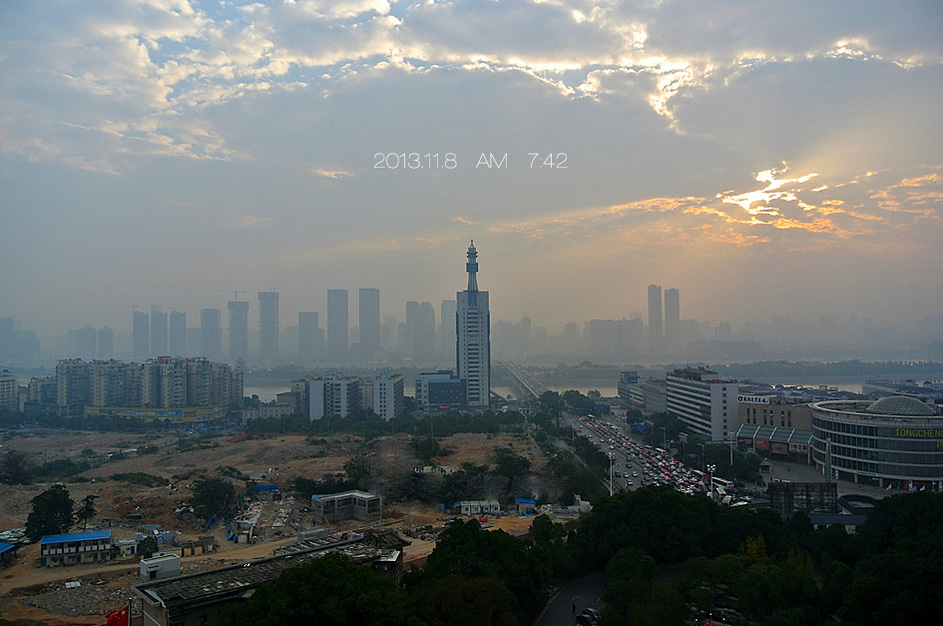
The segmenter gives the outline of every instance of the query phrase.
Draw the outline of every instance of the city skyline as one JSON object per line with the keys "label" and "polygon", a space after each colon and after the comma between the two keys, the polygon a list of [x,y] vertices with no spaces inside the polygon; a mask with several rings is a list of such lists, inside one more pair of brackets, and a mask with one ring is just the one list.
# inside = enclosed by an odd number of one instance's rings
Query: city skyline
{"label": "city skyline", "polygon": [[749,321],[854,317],[906,326],[941,312],[943,216],[943,111],[943,7],[928,3],[758,3],[726,5],[686,2],[322,2],[224,3],[142,0],[70,3],[11,2],[0,8],[0,183],[4,227],[0,233],[0,316],[25,320],[45,342],[87,324],[129,333],[134,307],[188,313],[193,326],[203,309],[223,309],[232,295],[279,291],[280,323],[291,325],[299,313],[318,311],[325,328],[328,289],[381,288],[381,317],[403,315],[403,301],[440,303],[464,281],[454,253],[473,238],[488,254],[492,320],[531,320],[553,330],[571,322],[621,318],[646,311],[645,288],[651,283],[682,291],[681,316],[739,327]]}

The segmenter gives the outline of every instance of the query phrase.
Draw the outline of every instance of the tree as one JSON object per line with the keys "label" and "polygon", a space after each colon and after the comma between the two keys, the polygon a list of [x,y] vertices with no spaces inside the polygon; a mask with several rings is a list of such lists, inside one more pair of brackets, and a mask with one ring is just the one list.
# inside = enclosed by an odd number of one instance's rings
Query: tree
{"label": "tree", "polygon": [[233,486],[229,481],[218,477],[214,478],[200,477],[191,487],[192,495],[190,503],[197,515],[204,519],[208,520],[222,511],[234,501],[235,493]]}
{"label": "tree", "polygon": [[321,626],[347,625],[380,626],[417,626],[421,625],[406,595],[392,581],[378,577],[367,567],[353,564],[343,555],[329,554],[297,567],[285,570],[274,583],[263,584],[246,602],[229,604],[223,611],[221,622],[237,626],[280,626],[284,624],[317,624]]}
{"label": "tree", "polygon": [[432,437],[417,437],[412,440],[412,447],[415,455],[422,466],[431,465],[432,458],[440,455],[441,447],[437,440]]}
{"label": "tree", "polygon": [[23,451],[10,450],[0,458],[0,482],[7,484],[27,484],[31,481],[36,469],[36,463],[32,456],[28,453]]}
{"label": "tree", "polygon": [[73,513],[74,503],[67,489],[61,485],[55,485],[31,499],[32,509],[28,516],[26,524],[26,533],[30,540],[34,542],[39,541],[44,535],[54,535],[67,533],[73,522]]}
{"label": "tree", "polygon": [[509,490],[512,490],[515,479],[520,478],[528,473],[531,465],[530,461],[526,457],[516,454],[510,448],[504,447],[495,449],[495,459],[496,467],[494,471],[497,475],[504,477],[508,479],[507,485]]}
{"label": "tree", "polygon": [[566,404],[561,396],[558,392],[548,390],[539,396],[539,402],[545,412],[546,411],[550,416],[556,417],[558,414],[566,409]]}
{"label": "tree", "polygon": [[370,462],[362,450],[358,454],[348,459],[344,464],[343,468],[349,480],[355,483],[360,487],[364,487],[366,483],[366,479],[370,477],[372,473]]}
{"label": "tree", "polygon": [[82,500],[82,504],[75,514],[76,520],[83,522],[83,532],[86,530],[87,524],[91,519],[93,519],[97,511],[94,505],[97,495],[89,494]]}
{"label": "tree", "polygon": [[143,559],[149,558],[159,549],[159,545],[155,537],[146,537],[139,541],[137,551],[140,558]]}
{"label": "tree", "polygon": [[544,595],[550,576],[548,564],[540,560],[531,543],[522,541],[501,530],[491,531],[482,530],[477,520],[472,519],[467,522],[457,521],[451,524],[447,530],[440,534],[435,548],[428,558],[421,575],[434,585],[447,576],[456,575],[472,578],[499,578],[516,599],[518,606],[515,612],[520,623],[530,623],[545,601]]}
{"label": "tree", "polygon": [[428,605],[424,615],[431,626],[516,626],[520,623],[515,613],[517,606],[516,599],[501,579],[494,577],[469,578],[465,576],[451,575],[440,580],[430,594]]}

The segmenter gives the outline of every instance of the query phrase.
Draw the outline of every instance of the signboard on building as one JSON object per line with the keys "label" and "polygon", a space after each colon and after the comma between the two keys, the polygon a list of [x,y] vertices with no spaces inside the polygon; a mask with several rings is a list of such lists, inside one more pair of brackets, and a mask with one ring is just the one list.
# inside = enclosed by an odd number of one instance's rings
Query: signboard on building
{"label": "signboard on building", "polygon": [[738,395],[738,402],[743,403],[766,404],[771,404],[771,401],[776,397],[774,396],[748,395]]}

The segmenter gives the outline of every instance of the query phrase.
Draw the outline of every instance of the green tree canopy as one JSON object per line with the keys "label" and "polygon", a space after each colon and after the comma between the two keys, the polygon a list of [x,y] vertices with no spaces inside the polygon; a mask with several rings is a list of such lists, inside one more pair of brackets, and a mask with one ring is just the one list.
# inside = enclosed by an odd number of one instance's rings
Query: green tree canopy
{"label": "green tree canopy", "polygon": [[232,484],[224,478],[216,477],[212,478],[200,477],[191,486],[192,496],[189,502],[196,514],[203,519],[208,519],[223,511],[235,501],[235,491]]}
{"label": "green tree canopy", "polygon": [[282,626],[288,624],[310,624],[320,626],[420,626],[422,622],[417,617],[406,595],[392,581],[378,577],[368,567],[354,564],[340,554],[329,554],[297,567],[286,570],[275,582],[262,585],[245,603],[228,605],[223,612],[221,622],[234,626]]}
{"label": "green tree canopy", "polygon": [[359,488],[364,488],[367,480],[372,474],[372,468],[369,460],[363,451],[361,451],[348,459],[344,464],[343,468],[347,476],[350,481],[357,484]]}
{"label": "green tree canopy", "polygon": [[81,505],[75,514],[75,518],[83,523],[83,532],[86,530],[88,521],[94,518],[97,511],[95,507],[95,500],[99,497],[96,495],[90,494],[83,498]]}
{"label": "green tree canopy", "polygon": [[412,446],[414,454],[422,466],[431,465],[431,459],[441,454],[441,446],[435,438],[431,437],[415,437],[412,441]]}
{"label": "green tree canopy", "polygon": [[159,545],[155,537],[146,537],[138,542],[138,553],[141,559],[150,558],[159,549]]}
{"label": "green tree canopy", "polygon": [[62,485],[55,485],[31,499],[32,509],[28,516],[26,524],[26,533],[30,540],[34,542],[39,541],[44,535],[54,535],[66,533],[72,525],[74,503],[67,489]]}
{"label": "green tree canopy", "polygon": [[494,577],[471,578],[457,575],[450,575],[440,580],[431,592],[427,608],[424,616],[431,626],[516,626],[520,624],[516,613],[517,601],[501,579]]}
{"label": "green tree canopy", "polygon": [[533,542],[518,540],[504,531],[485,531],[475,519],[467,522],[457,521],[440,535],[435,549],[429,557],[424,568],[423,577],[434,584],[447,576],[455,574],[471,578],[500,578],[516,599],[519,607],[517,612],[519,623],[527,623],[544,604],[544,591],[549,581],[549,565],[541,560],[533,549]]}
{"label": "green tree canopy", "polygon": [[24,451],[12,450],[5,453],[0,459],[0,482],[7,484],[29,484],[36,472],[36,468],[37,464],[32,455]]}

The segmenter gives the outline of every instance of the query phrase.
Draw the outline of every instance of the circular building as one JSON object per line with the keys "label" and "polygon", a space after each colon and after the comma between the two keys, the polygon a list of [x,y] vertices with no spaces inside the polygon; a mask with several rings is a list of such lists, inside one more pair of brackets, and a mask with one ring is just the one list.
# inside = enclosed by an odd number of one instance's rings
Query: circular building
{"label": "circular building", "polygon": [[943,417],[931,406],[912,397],[890,396],[871,403],[856,401],[825,401],[812,404],[812,456],[816,467],[825,474],[831,473],[841,479],[883,487],[890,486],[914,489],[943,489]]}

